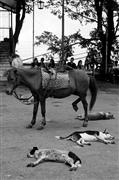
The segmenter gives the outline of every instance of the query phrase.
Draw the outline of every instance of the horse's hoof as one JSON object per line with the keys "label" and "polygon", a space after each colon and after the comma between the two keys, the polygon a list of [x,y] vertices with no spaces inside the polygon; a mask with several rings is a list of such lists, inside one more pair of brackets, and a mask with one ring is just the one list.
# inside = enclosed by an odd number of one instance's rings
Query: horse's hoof
{"label": "horse's hoof", "polygon": [[34,125],[30,124],[26,126],[27,129],[31,129],[33,126]]}
{"label": "horse's hoof", "polygon": [[84,122],[83,125],[83,127],[87,127],[88,126],[88,122]]}
{"label": "horse's hoof", "polygon": [[42,125],[45,126],[46,124],[46,122],[42,122]]}
{"label": "horse's hoof", "polygon": [[78,107],[76,105],[72,104],[73,108],[76,112],[78,111]]}

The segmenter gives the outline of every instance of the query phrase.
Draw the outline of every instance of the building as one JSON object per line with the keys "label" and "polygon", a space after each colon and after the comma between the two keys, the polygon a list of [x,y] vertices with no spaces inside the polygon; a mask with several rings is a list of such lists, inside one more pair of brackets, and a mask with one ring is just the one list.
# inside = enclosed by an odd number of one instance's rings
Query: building
{"label": "building", "polygon": [[16,9],[16,0],[0,0],[0,78],[2,81],[2,75],[4,71],[8,68],[9,68],[10,64],[9,66],[9,57],[11,53],[12,55],[13,49],[13,43],[12,39],[13,33],[13,20],[12,22],[13,13],[15,13]]}

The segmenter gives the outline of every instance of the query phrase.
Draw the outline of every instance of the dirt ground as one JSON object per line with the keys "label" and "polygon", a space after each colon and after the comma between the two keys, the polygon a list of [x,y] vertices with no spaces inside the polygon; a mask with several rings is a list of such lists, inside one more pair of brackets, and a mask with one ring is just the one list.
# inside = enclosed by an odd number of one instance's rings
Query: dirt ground
{"label": "dirt ground", "polygon": [[[40,111],[40,107],[38,113],[36,125],[31,129],[26,129],[25,126],[30,122],[32,115],[32,105],[24,105],[12,96],[8,96],[3,92],[5,87],[1,87],[0,96],[0,130],[1,144],[0,148],[1,172],[1,180],[118,180],[119,178],[119,135],[119,98],[118,87],[114,85],[109,85],[99,83],[99,88],[97,100],[93,112],[99,112],[101,111],[106,112],[110,112],[114,114],[115,119],[108,120],[90,121],[87,128],[82,128],[82,121],[76,120],[77,115],[82,114],[83,110],[81,103],[79,103],[79,110],[76,114],[73,110],[71,106],[72,102],[77,98],[75,96],[71,96],[67,98],[61,99],[47,99],[47,116],[49,120],[44,130],[41,131],[37,130],[39,119],[41,116]],[[34,159],[29,159],[25,156],[31,147],[36,146],[43,148],[55,148],[65,150],[70,150],[77,154],[81,158],[82,162],[82,167],[75,172],[71,172],[65,164],[52,162],[46,162],[41,164],[36,167],[32,168],[27,168],[26,165]],[[90,146],[79,147],[71,142],[67,141],[59,141],[54,137],[57,135],[66,135],[74,131],[81,130],[104,130],[106,127],[112,135],[116,138],[115,140],[116,144],[106,145],[101,143],[95,142]],[[89,92],[87,98],[89,103],[90,97]],[[21,90],[22,92],[25,90]]]}

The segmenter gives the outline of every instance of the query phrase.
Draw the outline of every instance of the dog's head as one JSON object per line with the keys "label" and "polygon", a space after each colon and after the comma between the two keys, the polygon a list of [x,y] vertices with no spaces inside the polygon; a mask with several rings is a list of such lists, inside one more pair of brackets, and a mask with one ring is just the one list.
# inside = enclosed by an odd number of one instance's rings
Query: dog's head
{"label": "dog's head", "polygon": [[28,158],[30,158],[34,157],[35,153],[38,149],[38,147],[33,147],[27,155]]}
{"label": "dog's head", "polygon": [[105,113],[106,118],[109,119],[115,119],[113,114],[110,112],[106,112],[108,113]]}
{"label": "dog's head", "polygon": [[115,137],[110,134],[106,128],[103,132],[103,137],[108,140],[113,140]]}

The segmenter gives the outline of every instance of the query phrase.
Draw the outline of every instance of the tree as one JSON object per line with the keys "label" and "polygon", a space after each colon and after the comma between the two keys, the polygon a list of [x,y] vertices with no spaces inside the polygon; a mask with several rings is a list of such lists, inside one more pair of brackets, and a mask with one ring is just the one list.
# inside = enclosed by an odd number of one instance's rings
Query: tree
{"label": "tree", "polygon": [[[65,5],[65,11],[71,19],[79,20],[80,24],[88,23],[92,23],[96,22],[97,24],[97,28],[91,33],[90,34],[90,39],[86,39],[86,38],[81,36],[81,34],[77,31],[72,37],[74,43],[79,43],[83,47],[89,47],[89,51],[91,49],[90,46],[95,46],[97,50],[98,49],[99,49],[101,53],[102,63],[101,62],[102,69],[102,73],[106,73],[105,71],[105,67],[109,65],[111,62],[111,51],[113,51],[116,46],[117,42],[117,34],[119,26],[119,5],[117,1],[118,0],[68,0],[68,5],[69,6]],[[51,9],[51,13],[58,16],[58,18],[61,18],[61,6],[62,1],[56,0],[49,0],[46,7]]]}
{"label": "tree", "polygon": [[[117,13],[119,9],[119,4],[114,0],[95,0],[95,7],[97,14],[98,24],[97,29],[98,35],[100,39],[101,43],[102,64],[102,73],[104,74],[108,73],[109,67],[112,63],[111,62],[111,51],[113,51],[113,46],[115,43],[117,39],[116,34],[117,34],[117,30],[119,26],[119,13]],[[117,21],[117,23],[115,23],[115,16],[118,20]],[[117,24],[115,26],[114,28],[114,24]]]}
{"label": "tree", "polygon": [[16,6],[16,20],[15,27],[15,31],[13,35],[12,42],[13,46],[12,50],[13,52],[11,53],[15,53],[16,44],[17,44],[21,29],[22,29],[23,22],[25,18],[26,8],[26,0],[19,0],[21,1],[17,0],[16,3],[17,1]]}
{"label": "tree", "polygon": [[[39,36],[36,36],[36,43],[34,44],[38,45],[45,44],[48,46],[48,50],[50,50],[52,54],[59,54],[60,60],[61,58],[61,39],[60,39],[55,35],[51,32],[45,31]],[[69,57],[73,55],[73,51],[70,41],[71,40],[70,36],[66,37],[65,35],[64,40],[64,52],[65,56],[64,58],[65,60]]]}

